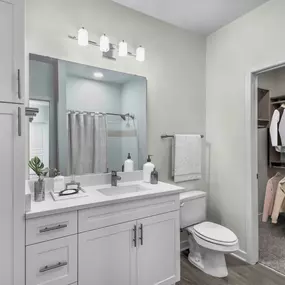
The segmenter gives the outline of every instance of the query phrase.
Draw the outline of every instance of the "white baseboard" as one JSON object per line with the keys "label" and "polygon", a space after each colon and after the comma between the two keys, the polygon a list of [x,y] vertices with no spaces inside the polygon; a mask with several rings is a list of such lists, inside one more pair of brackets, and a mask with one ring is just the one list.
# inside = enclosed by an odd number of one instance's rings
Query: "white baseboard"
{"label": "white baseboard", "polygon": [[180,244],[180,250],[181,252],[185,250],[189,249],[189,245],[188,240],[184,240],[186,241],[181,241]]}
{"label": "white baseboard", "polygon": [[249,263],[248,260],[247,253],[245,251],[239,250],[233,253],[231,253],[231,255],[247,263]]}

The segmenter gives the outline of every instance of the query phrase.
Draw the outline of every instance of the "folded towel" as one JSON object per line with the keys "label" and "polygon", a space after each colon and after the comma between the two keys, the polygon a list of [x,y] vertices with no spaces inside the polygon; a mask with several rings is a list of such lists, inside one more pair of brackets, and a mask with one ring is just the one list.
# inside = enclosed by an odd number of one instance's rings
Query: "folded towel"
{"label": "folded towel", "polygon": [[172,154],[173,162],[173,170],[174,182],[181,182],[191,180],[196,180],[201,179],[201,151],[202,153],[201,136],[199,135],[175,135],[173,142]]}

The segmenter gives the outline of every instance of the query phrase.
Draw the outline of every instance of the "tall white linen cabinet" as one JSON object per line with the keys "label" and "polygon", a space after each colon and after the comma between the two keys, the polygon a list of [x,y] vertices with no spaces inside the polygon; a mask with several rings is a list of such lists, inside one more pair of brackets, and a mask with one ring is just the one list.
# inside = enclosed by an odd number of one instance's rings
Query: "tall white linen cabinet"
{"label": "tall white linen cabinet", "polygon": [[24,17],[25,9],[25,4],[24,0],[0,0],[0,110],[0,285],[25,285],[25,224],[24,220],[25,206],[25,132],[24,128],[25,110],[24,104],[25,82],[25,21]]}

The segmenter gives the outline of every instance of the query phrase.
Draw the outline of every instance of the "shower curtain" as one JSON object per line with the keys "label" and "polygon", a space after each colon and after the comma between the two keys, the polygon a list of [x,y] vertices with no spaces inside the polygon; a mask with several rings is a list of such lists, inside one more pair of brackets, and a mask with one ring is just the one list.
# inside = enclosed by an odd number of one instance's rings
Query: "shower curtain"
{"label": "shower curtain", "polygon": [[70,113],[67,115],[68,129],[68,137],[69,159],[68,164],[69,174],[73,174],[80,175],[90,173],[103,173],[107,172],[107,126],[106,115],[100,114],[74,113]]}

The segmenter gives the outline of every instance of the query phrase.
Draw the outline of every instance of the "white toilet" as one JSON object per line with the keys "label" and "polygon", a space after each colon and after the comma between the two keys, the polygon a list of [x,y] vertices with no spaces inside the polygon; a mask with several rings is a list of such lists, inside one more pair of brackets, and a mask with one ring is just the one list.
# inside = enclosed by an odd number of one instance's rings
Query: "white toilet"
{"label": "white toilet", "polygon": [[216,277],[226,277],[228,274],[227,266],[225,260],[225,253],[229,253],[237,251],[239,248],[238,238],[232,231],[220,225],[206,221],[206,193],[201,191],[188,191],[180,194],[180,202],[181,206],[180,211],[180,228],[187,230],[189,235],[188,239],[189,243],[189,252],[188,261],[206,273]]}

